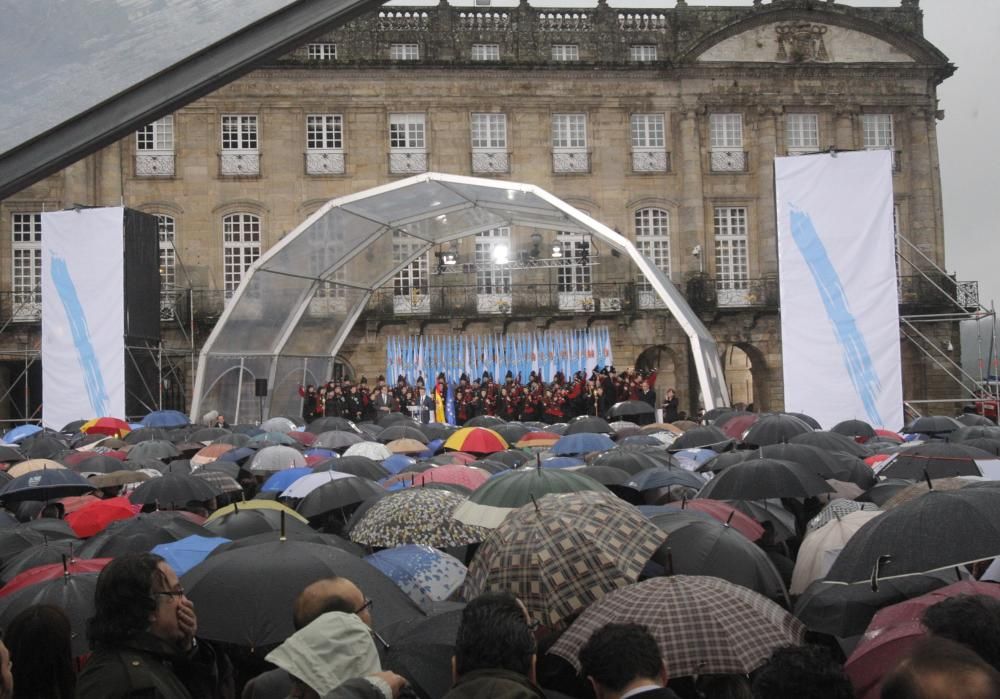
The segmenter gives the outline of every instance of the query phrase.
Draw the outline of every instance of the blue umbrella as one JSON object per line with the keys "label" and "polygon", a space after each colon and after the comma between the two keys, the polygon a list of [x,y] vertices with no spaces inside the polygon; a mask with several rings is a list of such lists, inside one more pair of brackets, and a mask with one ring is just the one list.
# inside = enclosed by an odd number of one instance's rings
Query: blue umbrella
{"label": "blue umbrella", "polygon": [[158,544],[150,552],[162,556],[175,572],[179,576],[183,575],[192,568],[200,563],[217,547],[232,540],[221,537],[205,537],[197,535],[192,535],[173,542]]}
{"label": "blue umbrella", "polygon": [[448,599],[464,582],[467,571],[466,566],[456,558],[433,547],[416,545],[405,545],[383,550],[365,557],[366,561],[386,575],[418,604],[423,604],[429,601],[438,602]]}
{"label": "blue umbrella", "polygon": [[567,455],[584,454],[592,452],[598,452],[613,448],[616,444],[606,434],[585,432],[562,436],[551,449],[552,453],[558,455]]}
{"label": "blue umbrella", "polygon": [[340,454],[330,449],[314,447],[306,450],[302,453],[307,457],[312,456],[320,456],[325,459],[338,458]]}
{"label": "blue umbrella", "polygon": [[586,462],[582,459],[572,456],[562,456],[558,457],[551,457],[541,460],[541,466],[545,468],[565,468],[584,465]]}
{"label": "blue umbrella", "polygon": [[24,438],[41,431],[41,427],[37,425],[22,425],[12,429],[5,434],[2,440],[4,443],[13,444],[20,442]]}
{"label": "blue umbrella", "polygon": [[312,469],[308,467],[298,467],[278,471],[269,477],[262,486],[261,490],[265,492],[272,492],[270,491],[282,492],[298,479],[313,473]]}
{"label": "blue umbrella", "polygon": [[627,485],[637,490],[642,491],[657,488],[669,487],[677,485],[699,489],[704,485],[705,479],[692,472],[675,468],[649,468],[633,475]]}
{"label": "blue umbrella", "polygon": [[683,466],[686,462],[696,467],[702,465],[719,454],[712,449],[694,448],[677,451],[673,454]]}
{"label": "blue umbrella", "polygon": [[397,474],[406,470],[415,464],[416,460],[403,454],[394,454],[381,462],[383,467],[393,474]]}
{"label": "blue umbrella", "polygon": [[175,410],[161,410],[151,412],[142,419],[141,424],[145,427],[174,428],[187,426],[190,422],[187,416],[180,412]]}
{"label": "blue umbrella", "polygon": [[239,447],[241,448],[232,449],[223,453],[217,460],[238,463],[247,459],[254,455],[257,451],[255,449],[248,447]]}
{"label": "blue umbrella", "polygon": [[422,460],[424,459],[428,459],[438,453],[443,445],[445,440],[443,439],[435,439],[428,442],[426,446],[428,448],[423,452],[417,454],[417,458]]}

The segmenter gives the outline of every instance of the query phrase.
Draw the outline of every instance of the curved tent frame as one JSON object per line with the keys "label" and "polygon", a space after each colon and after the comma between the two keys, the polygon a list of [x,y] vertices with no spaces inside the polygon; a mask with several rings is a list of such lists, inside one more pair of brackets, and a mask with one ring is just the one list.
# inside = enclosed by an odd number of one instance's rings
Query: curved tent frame
{"label": "curved tent frame", "polygon": [[252,265],[200,352],[192,409],[195,419],[206,406],[238,419],[242,402],[254,413],[254,379],[266,378],[271,389],[265,413],[298,415],[297,385],[317,382],[329,375],[333,360],[374,292],[419,256],[440,245],[498,227],[519,226],[591,234],[631,259],[689,337],[705,409],[728,405],[729,397],[714,339],[667,277],[625,237],[535,185],[436,173],[427,173],[329,201]]}

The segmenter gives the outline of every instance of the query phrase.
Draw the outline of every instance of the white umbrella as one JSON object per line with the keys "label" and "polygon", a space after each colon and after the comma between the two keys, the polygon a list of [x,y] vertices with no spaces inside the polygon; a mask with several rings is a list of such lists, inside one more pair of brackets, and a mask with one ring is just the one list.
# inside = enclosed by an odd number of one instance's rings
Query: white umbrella
{"label": "white umbrella", "polygon": [[344,453],[345,456],[361,455],[376,461],[381,461],[392,456],[392,453],[383,443],[366,441],[351,445]]}
{"label": "white umbrella", "polygon": [[858,510],[834,519],[820,527],[807,533],[800,547],[794,570],[789,593],[794,595],[803,593],[812,581],[824,578],[847,541],[865,524],[873,518],[881,515],[883,511]]}
{"label": "white umbrella", "polygon": [[280,497],[299,498],[303,498],[317,488],[335,480],[345,478],[354,478],[354,475],[332,471],[323,471],[307,475],[300,478],[295,481],[282,492]]}
{"label": "white umbrella", "polygon": [[307,465],[304,455],[292,447],[281,445],[273,445],[262,449],[255,454],[250,461],[249,470],[253,472],[274,472],[296,467],[302,467]]}

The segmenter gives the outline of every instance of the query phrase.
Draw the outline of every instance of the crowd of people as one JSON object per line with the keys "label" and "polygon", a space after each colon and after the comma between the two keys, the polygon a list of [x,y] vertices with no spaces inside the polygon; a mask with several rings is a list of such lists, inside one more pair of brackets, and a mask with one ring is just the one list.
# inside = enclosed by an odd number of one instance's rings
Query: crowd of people
{"label": "crowd of people", "polygon": [[[303,401],[302,417],[307,423],[324,416],[342,417],[355,421],[373,420],[387,412],[413,412],[423,423],[446,421],[442,412],[450,396],[454,403],[454,424],[463,425],[474,417],[485,415],[496,416],[508,421],[537,421],[552,424],[583,415],[607,416],[615,404],[624,401],[644,401],[655,410],[657,403],[655,387],[657,372],[627,369],[619,373],[611,366],[587,375],[581,370],[569,378],[559,372],[547,383],[539,372],[532,371],[526,382],[509,370],[501,383],[485,371],[481,378],[470,378],[465,372],[450,389],[445,374],[439,374],[429,389],[421,375],[412,385],[401,375],[392,387],[381,374],[372,387],[364,376],[356,384],[349,379],[331,380],[320,386],[308,385],[298,387]],[[668,422],[684,419],[675,390],[670,387],[662,400],[663,421]],[[652,412],[640,418],[638,422],[653,423]]]}

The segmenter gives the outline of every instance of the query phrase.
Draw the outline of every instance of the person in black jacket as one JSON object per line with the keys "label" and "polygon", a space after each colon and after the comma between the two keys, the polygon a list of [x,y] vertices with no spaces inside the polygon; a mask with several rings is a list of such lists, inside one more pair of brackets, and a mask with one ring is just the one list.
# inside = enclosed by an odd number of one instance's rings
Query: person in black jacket
{"label": "person in black jacket", "polygon": [[578,653],[583,675],[590,683],[597,699],[618,699],[627,694],[629,698],[654,699],[677,699],[677,695],[665,687],[667,680],[667,672],[656,641],[646,628],[637,624],[622,624],[610,623],[594,632]]}
{"label": "person in black jacket", "polygon": [[231,665],[225,656],[216,652],[208,643],[196,641],[197,619],[193,604],[186,596],[174,571],[160,556],[148,553],[120,555],[100,572],[95,592],[95,616],[88,621],[88,635],[94,652],[78,679],[76,696],[80,699],[115,699],[140,696],[152,699],[229,699],[234,696]]}

